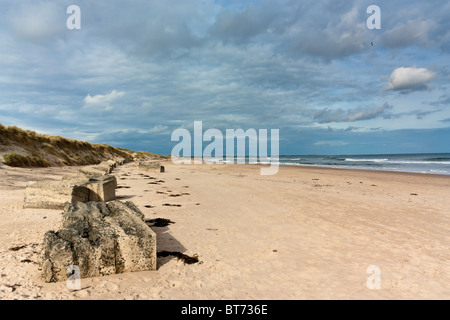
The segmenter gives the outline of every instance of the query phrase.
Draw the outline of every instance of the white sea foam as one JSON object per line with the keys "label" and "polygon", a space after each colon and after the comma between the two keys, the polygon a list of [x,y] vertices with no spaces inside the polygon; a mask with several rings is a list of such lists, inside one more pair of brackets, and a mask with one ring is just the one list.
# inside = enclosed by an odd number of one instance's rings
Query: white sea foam
{"label": "white sea foam", "polygon": [[388,159],[356,159],[349,158],[345,159],[345,161],[352,162],[385,162],[390,160]]}

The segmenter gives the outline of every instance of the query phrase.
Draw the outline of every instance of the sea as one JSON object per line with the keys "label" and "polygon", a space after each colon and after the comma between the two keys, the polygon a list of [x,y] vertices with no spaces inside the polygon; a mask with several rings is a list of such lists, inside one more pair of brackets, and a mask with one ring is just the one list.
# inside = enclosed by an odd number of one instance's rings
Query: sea
{"label": "sea", "polygon": [[[374,170],[433,174],[450,175],[450,153],[429,153],[425,154],[387,154],[365,155],[283,155],[279,156],[279,162],[273,162],[273,165],[277,163],[282,166],[309,166],[331,168],[336,168],[362,170]],[[244,162],[251,163],[247,156]],[[263,164],[268,164],[268,162],[260,161],[257,162]],[[238,160],[236,156],[235,164]],[[250,158],[254,161],[256,158]],[[224,159],[225,163],[229,162]]]}
{"label": "sea", "polygon": [[435,174],[450,175],[450,153],[439,153],[437,154],[390,154],[368,155],[287,155],[279,156],[279,164],[289,166],[310,166],[347,169],[366,170],[377,170],[388,171],[407,172],[429,174]]}

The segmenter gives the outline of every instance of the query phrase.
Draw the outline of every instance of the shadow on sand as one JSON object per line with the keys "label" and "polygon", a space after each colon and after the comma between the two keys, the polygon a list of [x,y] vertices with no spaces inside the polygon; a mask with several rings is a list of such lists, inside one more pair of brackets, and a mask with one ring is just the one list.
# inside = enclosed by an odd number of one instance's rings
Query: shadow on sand
{"label": "shadow on sand", "polygon": [[166,226],[173,222],[166,219],[146,219],[146,222],[156,234],[157,238],[157,269],[167,263],[171,260],[175,258],[182,260],[185,264],[189,264],[198,263],[199,261],[196,255],[190,256],[184,254],[187,250],[180,242],[171,235],[170,229]]}

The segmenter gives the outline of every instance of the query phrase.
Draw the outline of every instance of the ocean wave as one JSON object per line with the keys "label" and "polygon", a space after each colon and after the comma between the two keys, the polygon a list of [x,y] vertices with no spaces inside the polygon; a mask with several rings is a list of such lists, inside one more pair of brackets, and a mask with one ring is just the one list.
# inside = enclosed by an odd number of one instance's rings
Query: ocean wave
{"label": "ocean wave", "polygon": [[348,158],[344,161],[351,162],[371,162],[389,164],[429,164],[446,165],[450,165],[450,161],[439,161],[409,160],[399,160],[379,159],[356,159]]}
{"label": "ocean wave", "polygon": [[450,161],[450,157],[437,157],[433,158],[429,158],[423,160],[425,161],[429,161],[434,162]]}
{"label": "ocean wave", "polygon": [[386,162],[390,160],[388,159],[360,159],[346,158],[345,161],[352,162]]}
{"label": "ocean wave", "polygon": [[445,165],[450,165],[450,161],[446,162],[442,161],[422,161],[404,160],[390,160],[392,161],[388,161],[388,163],[397,164],[428,164]]}

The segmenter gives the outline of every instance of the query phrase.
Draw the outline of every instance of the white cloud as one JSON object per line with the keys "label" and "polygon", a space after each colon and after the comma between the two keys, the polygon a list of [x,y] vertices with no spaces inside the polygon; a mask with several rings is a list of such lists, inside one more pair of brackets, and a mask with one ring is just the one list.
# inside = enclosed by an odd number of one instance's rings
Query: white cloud
{"label": "white cloud", "polygon": [[394,70],[389,78],[388,83],[384,90],[386,91],[391,90],[400,91],[403,93],[407,93],[412,91],[416,91],[430,89],[430,86],[426,83],[435,77],[435,73],[425,68],[406,67],[401,67]]}
{"label": "white cloud", "polygon": [[159,125],[158,125],[148,130],[149,133],[153,133],[157,134],[164,133],[168,128],[167,126]]}
{"label": "white cloud", "polygon": [[112,90],[111,92],[105,95],[100,95],[90,96],[90,94],[87,95],[84,99],[85,105],[95,105],[108,104],[113,101],[121,97],[126,93],[122,92],[119,92],[115,90]]}

